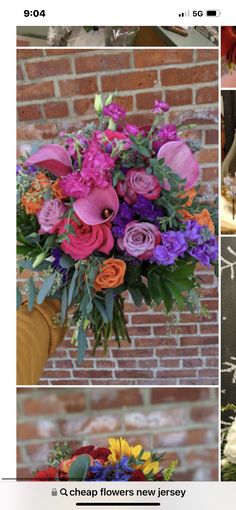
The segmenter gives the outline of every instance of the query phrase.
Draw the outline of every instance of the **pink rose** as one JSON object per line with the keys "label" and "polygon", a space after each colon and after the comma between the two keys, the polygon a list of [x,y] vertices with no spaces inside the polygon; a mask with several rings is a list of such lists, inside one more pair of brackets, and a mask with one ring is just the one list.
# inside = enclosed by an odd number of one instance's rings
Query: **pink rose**
{"label": "pink rose", "polygon": [[140,222],[132,221],[127,224],[123,238],[119,238],[117,242],[120,249],[125,251],[129,254],[141,260],[147,260],[153,255],[153,251],[156,245],[160,244],[161,240],[161,234],[156,226],[146,222]]}
{"label": "pink rose", "polygon": [[66,210],[65,206],[62,202],[57,199],[52,199],[44,202],[44,203],[41,209],[38,213],[37,216],[40,227],[39,233],[47,233],[51,234],[57,231],[61,223],[62,217]]}
{"label": "pink rose", "polygon": [[153,175],[147,173],[145,169],[132,169],[127,172],[126,177],[124,181],[119,181],[116,188],[117,192],[119,196],[123,197],[126,202],[131,205],[135,203],[139,194],[145,198],[151,200],[157,199],[160,195],[161,187],[157,178]]}
{"label": "pink rose", "polygon": [[[88,225],[81,223],[80,225],[72,219],[64,218],[60,226],[59,235],[67,233],[69,241],[65,240],[60,244],[63,251],[71,256],[75,260],[85,259],[89,256],[96,250],[97,250],[108,255],[114,245],[114,240],[111,232],[111,228],[108,223],[96,225]],[[74,228],[74,233],[69,233],[66,227],[68,224]]]}

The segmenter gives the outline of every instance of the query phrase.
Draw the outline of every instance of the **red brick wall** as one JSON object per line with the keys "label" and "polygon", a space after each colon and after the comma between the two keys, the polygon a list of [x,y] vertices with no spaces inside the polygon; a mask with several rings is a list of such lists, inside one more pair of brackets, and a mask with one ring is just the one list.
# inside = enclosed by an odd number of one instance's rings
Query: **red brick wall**
{"label": "red brick wall", "polygon": [[[170,102],[173,108],[165,119],[173,122],[184,111],[192,123],[194,118],[198,126],[190,134],[201,139],[203,147],[197,156],[202,165],[201,191],[210,198],[217,192],[217,146],[218,140],[217,125],[210,119],[196,120],[199,114],[212,111],[216,114],[218,97],[217,74],[217,49],[205,50],[176,49],[139,50],[125,49],[119,50],[25,49],[18,50],[18,141],[21,149],[36,141],[52,141],[61,130],[77,126],[94,119],[93,98],[96,92],[115,93],[128,112],[128,120],[147,124],[153,118],[150,112],[155,98],[161,98]],[[92,360],[89,353],[81,368],[77,368],[76,351],[71,345],[69,332],[62,346],[48,363],[41,383],[49,384],[217,384],[217,284],[211,271],[200,268],[202,302],[209,311],[208,317],[203,318],[185,311],[181,314],[175,312],[168,318],[162,308],[149,312],[145,306],[138,309],[128,302],[127,309],[132,344],[119,350],[113,344],[105,356],[100,350]]]}
{"label": "red brick wall", "polygon": [[167,453],[168,461],[178,458],[178,467],[174,480],[217,480],[217,421],[217,391],[212,388],[165,388],[119,389],[113,388],[79,389],[75,388],[65,389],[40,389],[18,391],[18,435],[17,439],[18,451],[18,477],[31,477],[33,470],[45,466],[49,450],[56,441],[69,442],[73,448],[86,444],[104,445],[110,436],[123,436],[133,444],[139,442],[146,448]]}

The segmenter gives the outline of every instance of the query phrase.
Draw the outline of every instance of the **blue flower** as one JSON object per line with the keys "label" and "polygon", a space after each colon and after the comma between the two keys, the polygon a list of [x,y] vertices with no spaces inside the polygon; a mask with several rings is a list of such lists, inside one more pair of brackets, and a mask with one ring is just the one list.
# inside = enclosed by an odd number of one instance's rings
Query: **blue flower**
{"label": "blue flower", "polygon": [[113,480],[114,481],[127,481],[130,477],[134,470],[134,469],[129,466],[129,458],[124,456],[120,461],[113,465],[109,465],[105,466],[96,461],[90,468],[89,473],[93,475],[92,479],[88,477],[89,480],[98,481],[109,481]]}

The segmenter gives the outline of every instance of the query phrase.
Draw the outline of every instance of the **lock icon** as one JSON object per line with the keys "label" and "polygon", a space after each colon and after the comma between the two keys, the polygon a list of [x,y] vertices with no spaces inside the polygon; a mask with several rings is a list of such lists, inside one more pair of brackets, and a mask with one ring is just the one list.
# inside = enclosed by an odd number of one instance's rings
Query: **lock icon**
{"label": "lock icon", "polygon": [[53,488],[51,492],[52,497],[53,496],[57,496],[58,494],[57,489],[55,488]]}

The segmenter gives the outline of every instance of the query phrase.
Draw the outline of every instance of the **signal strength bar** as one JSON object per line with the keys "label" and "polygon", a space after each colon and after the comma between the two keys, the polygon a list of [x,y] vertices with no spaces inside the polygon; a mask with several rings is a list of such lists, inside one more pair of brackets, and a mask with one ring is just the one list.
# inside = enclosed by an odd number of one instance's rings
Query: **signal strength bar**
{"label": "signal strength bar", "polygon": [[179,13],[179,17],[189,17],[190,15],[190,10],[186,11],[181,13]]}

